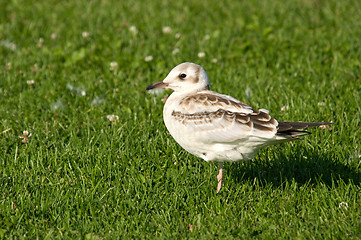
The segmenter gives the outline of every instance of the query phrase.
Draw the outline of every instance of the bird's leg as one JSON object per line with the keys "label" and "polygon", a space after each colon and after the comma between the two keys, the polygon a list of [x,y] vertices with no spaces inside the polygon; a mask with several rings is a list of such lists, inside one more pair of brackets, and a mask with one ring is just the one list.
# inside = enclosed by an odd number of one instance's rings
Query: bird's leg
{"label": "bird's leg", "polygon": [[223,162],[219,163],[220,168],[219,170],[219,174],[217,176],[218,183],[217,188],[217,194],[220,190],[222,185],[223,173],[223,168],[222,170],[223,165]]}

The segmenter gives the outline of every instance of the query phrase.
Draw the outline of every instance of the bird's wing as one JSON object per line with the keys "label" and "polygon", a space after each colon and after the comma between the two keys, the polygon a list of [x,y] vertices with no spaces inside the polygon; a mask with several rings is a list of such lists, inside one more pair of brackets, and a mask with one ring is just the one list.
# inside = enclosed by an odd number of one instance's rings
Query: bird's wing
{"label": "bird's wing", "polygon": [[209,91],[205,91],[192,95],[188,96],[182,99],[176,109],[172,112],[171,116],[178,127],[186,129],[195,136],[199,136],[203,140],[210,142],[229,142],[229,143],[253,136],[260,138],[273,138],[277,131],[278,122],[270,116],[266,110],[255,110],[246,104],[229,96],[216,93]]}
{"label": "bird's wing", "polygon": [[279,123],[276,136],[279,136],[292,139],[298,139],[299,136],[310,134],[309,132],[302,130],[311,127],[323,126],[333,124],[332,122],[279,122]]}

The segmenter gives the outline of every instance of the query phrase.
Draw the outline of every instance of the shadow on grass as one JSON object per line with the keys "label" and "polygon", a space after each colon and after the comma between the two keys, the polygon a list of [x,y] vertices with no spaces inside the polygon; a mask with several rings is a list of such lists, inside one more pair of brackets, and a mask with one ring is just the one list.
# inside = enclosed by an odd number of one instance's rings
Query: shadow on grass
{"label": "shadow on grass", "polygon": [[[339,180],[342,180],[345,184],[352,183],[358,186],[361,182],[361,172],[357,170],[356,163],[344,164],[340,162],[339,155],[337,158],[333,153],[321,154],[316,150],[312,150],[299,146],[290,153],[292,155],[286,155],[280,149],[275,149],[274,159],[268,161],[257,158],[249,162],[228,164],[225,169],[229,174],[230,178],[237,182],[252,181],[256,178],[264,185],[271,183],[274,187],[281,186],[286,181],[294,181],[301,185],[323,183],[329,186],[333,186],[338,185]],[[354,159],[356,162],[358,159]]]}

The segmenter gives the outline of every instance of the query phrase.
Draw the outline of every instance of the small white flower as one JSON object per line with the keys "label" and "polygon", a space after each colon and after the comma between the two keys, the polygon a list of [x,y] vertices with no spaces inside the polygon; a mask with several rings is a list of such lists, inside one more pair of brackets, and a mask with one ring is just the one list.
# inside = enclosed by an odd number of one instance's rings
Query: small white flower
{"label": "small white flower", "polygon": [[82,33],[82,37],[84,38],[88,38],[90,35],[90,33],[85,31],[83,32]]}
{"label": "small white flower", "polygon": [[208,34],[204,36],[204,40],[206,40],[206,41],[210,39],[210,34],[209,36]]}
{"label": "small white flower", "polygon": [[325,106],[326,103],[324,102],[318,102],[318,106]]}
{"label": "small white flower", "polygon": [[210,61],[213,63],[217,63],[218,62],[217,58],[214,58]]}
{"label": "small white flower", "polygon": [[44,42],[44,39],[43,38],[39,38],[37,45],[38,48],[41,48]]}
{"label": "small white flower", "polygon": [[112,122],[115,122],[119,120],[119,116],[117,115],[107,115],[107,119]]}
{"label": "small white flower", "polygon": [[327,130],[332,131],[332,127],[329,125],[320,125],[322,126],[318,126],[323,130],[329,129]]}
{"label": "small white flower", "polygon": [[172,31],[171,27],[167,26],[166,26],[162,28],[162,32],[165,34],[169,34],[173,32]]}
{"label": "small white flower", "polygon": [[180,39],[181,37],[181,33],[176,33],[175,36],[176,39]]}
{"label": "small white flower", "polygon": [[281,111],[284,111],[289,109],[289,105],[286,105],[281,107]]}
{"label": "small white flower", "polygon": [[35,81],[33,80],[27,80],[27,84],[30,85],[31,85],[35,84]]}
{"label": "small white flower", "polygon": [[28,132],[30,131],[24,130],[23,133],[23,135],[18,137],[21,138],[23,143],[28,143],[29,141],[29,139],[32,135],[33,134]]}
{"label": "small white flower", "polygon": [[110,63],[110,70],[114,70],[118,67],[118,63],[114,61]]}
{"label": "small white flower", "polygon": [[205,52],[199,52],[198,55],[199,58],[201,58],[205,57],[206,53],[205,55]]}
{"label": "small white flower", "polygon": [[114,61],[110,63],[110,65],[113,69],[114,68],[118,67],[118,63]]}
{"label": "small white flower", "polygon": [[57,36],[56,33],[52,33],[50,37],[52,40],[55,40]]}
{"label": "small white flower", "polygon": [[175,55],[181,51],[177,48],[175,48],[172,52],[173,55]]}
{"label": "small white flower", "polygon": [[339,204],[339,208],[345,208],[347,211],[348,205],[348,203],[344,202],[342,202]]}
{"label": "small white flower", "polygon": [[149,62],[153,60],[153,56],[149,55],[150,56],[146,56],[144,59],[145,62]]}
{"label": "small white flower", "polygon": [[133,25],[129,27],[129,31],[133,34],[136,35],[138,32],[137,28],[135,28],[137,27]]}
{"label": "small white flower", "polygon": [[10,62],[9,61],[6,65],[6,68],[9,72],[12,68],[12,63]]}

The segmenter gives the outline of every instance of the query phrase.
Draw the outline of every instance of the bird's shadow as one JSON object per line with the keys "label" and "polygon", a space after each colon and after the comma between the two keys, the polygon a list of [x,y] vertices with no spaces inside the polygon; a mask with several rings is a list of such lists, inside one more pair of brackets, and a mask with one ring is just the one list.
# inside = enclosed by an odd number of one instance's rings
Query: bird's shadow
{"label": "bird's shadow", "polygon": [[294,181],[298,183],[298,185],[323,183],[330,187],[338,184],[341,179],[345,184],[352,183],[358,186],[361,182],[361,172],[358,170],[359,158],[355,158],[350,160],[341,161],[340,157],[331,152],[327,153],[320,153],[320,151],[307,149],[306,147],[298,146],[292,151],[291,155],[285,155],[282,151],[278,150],[274,156],[275,158],[269,161],[261,160],[261,157],[248,162],[227,164],[225,171],[229,172],[229,176],[233,181],[241,183],[247,181],[254,181],[255,177],[263,185],[271,184],[272,186],[277,187],[283,185],[285,181]]}

